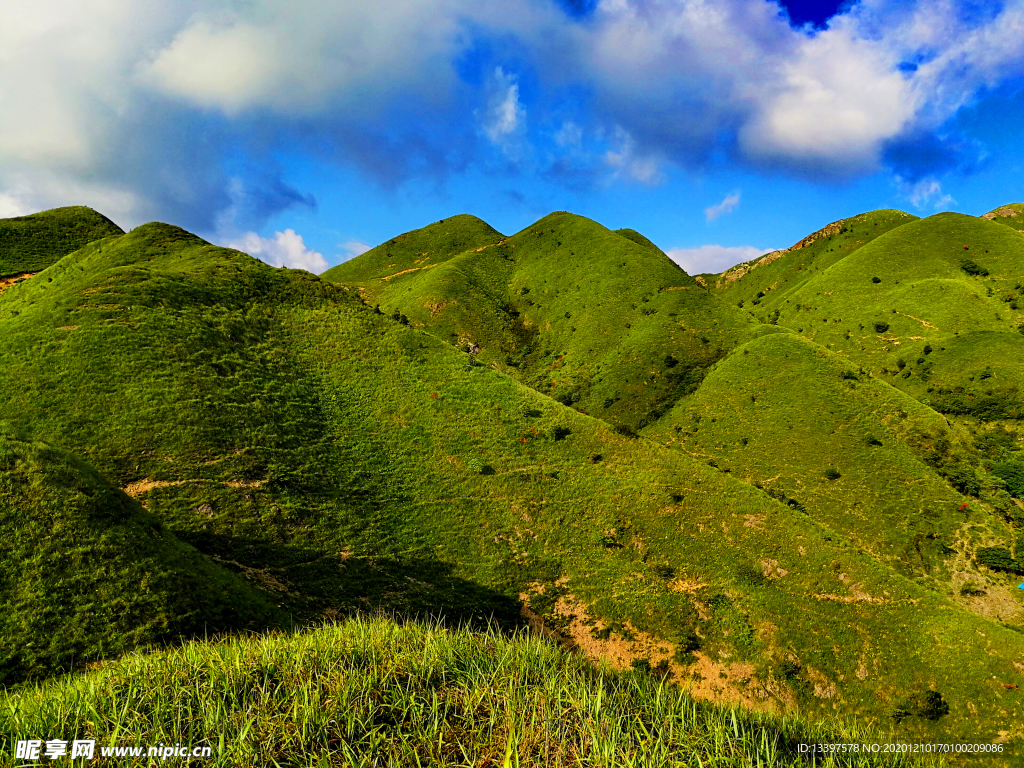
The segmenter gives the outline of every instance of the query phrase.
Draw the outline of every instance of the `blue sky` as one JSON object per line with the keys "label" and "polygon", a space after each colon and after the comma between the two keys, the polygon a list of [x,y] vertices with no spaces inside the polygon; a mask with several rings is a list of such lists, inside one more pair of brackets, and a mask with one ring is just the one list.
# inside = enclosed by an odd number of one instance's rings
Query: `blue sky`
{"label": "blue sky", "polygon": [[977,215],[1008,202],[1024,201],[1024,1],[868,0],[837,2],[745,0],[395,0],[375,5],[347,0],[183,0],[172,5],[151,0],[38,0],[28,5],[0,0],[0,217],[71,204],[89,204],[127,228],[151,220],[168,221],[265,259],[318,272],[388,238],[457,213],[473,213],[509,235],[553,210],[570,210],[610,226],[641,230],[691,272],[717,271],[768,249],[785,247],[832,220],[890,206],[925,216],[946,209]]}

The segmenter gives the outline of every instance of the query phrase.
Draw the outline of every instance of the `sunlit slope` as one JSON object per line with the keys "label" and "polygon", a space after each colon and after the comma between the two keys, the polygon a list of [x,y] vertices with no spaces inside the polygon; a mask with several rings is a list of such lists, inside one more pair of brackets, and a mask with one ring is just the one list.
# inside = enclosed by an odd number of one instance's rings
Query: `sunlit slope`
{"label": "sunlit slope", "polygon": [[[350,291],[299,271],[277,270],[237,252],[214,247],[174,227],[153,224],[73,253],[42,275],[0,295],[0,417],[82,454],[115,484],[136,494],[170,531],[257,586],[299,621],[367,608],[515,623],[520,593],[555,626],[604,642],[564,616],[573,608],[608,629],[605,637],[652,663],[696,650],[702,661],[673,667],[684,681],[701,669],[738,701],[886,718],[898,710],[910,712],[899,733],[917,738],[992,738],[1024,715],[998,682],[1014,682],[1024,637],[957,606],[872,559],[834,529],[677,450],[615,433],[607,424],[559,404],[428,333],[375,312]],[[546,271],[530,266],[529,242],[518,243],[515,258],[528,261],[522,283],[559,308],[592,302],[559,284],[543,294]],[[933,686],[951,710],[936,722],[912,713]],[[664,291],[650,295],[652,323],[663,311]]]}
{"label": "sunlit slope", "polygon": [[501,241],[504,236],[479,219],[470,215],[460,214],[398,236],[353,259],[327,270],[323,275],[324,279],[335,282],[366,282],[365,288],[369,291],[368,298],[374,295],[379,281],[384,285],[395,276],[429,270],[457,254]]}
{"label": "sunlit slope", "polygon": [[969,436],[936,413],[898,390],[863,373],[840,357],[794,334],[777,334],[744,344],[712,368],[698,390],[644,434],[679,448],[766,489],[770,494],[828,526],[883,563],[908,576],[924,578],[934,588],[960,601],[960,588],[968,581],[987,585],[989,599],[965,598],[961,602],[984,614],[994,603],[994,596],[1016,600],[1011,584],[972,563],[976,547],[1013,540],[1014,534],[1004,520],[1016,509],[1005,496],[995,510],[969,497],[979,492],[977,474],[966,459]]}
{"label": "sunlit slope", "polygon": [[501,243],[465,252],[428,271],[418,270],[384,280],[357,283],[370,302],[379,302],[385,314],[396,314],[463,349],[472,349],[479,359],[574,408],[634,428],[651,422],[699,382],[705,368],[742,339],[771,330],[760,328],[747,314],[717,300],[641,235],[623,236],[585,218],[566,213],[554,213]]}
{"label": "sunlit slope", "polygon": [[127,652],[142,644],[229,630],[261,628],[270,620],[284,620],[252,587],[181,542],[162,522],[114,487],[80,459],[41,442],[24,440],[0,425],[0,533],[5,543],[0,559],[0,685]]}
{"label": "sunlit slope", "polygon": [[918,219],[914,216],[898,210],[881,209],[834,222],[808,236],[787,249],[766,254],[750,262],[738,265],[705,281],[718,291],[723,298],[746,308],[762,319],[770,322],[773,318],[771,311],[779,301],[817,275],[881,235]]}
{"label": "sunlit slope", "polygon": [[1012,203],[993,210],[988,213],[981,216],[981,218],[991,220],[997,223],[1001,223],[1019,231],[1024,230],[1024,203]]}
{"label": "sunlit slope", "polygon": [[[1022,286],[1024,279],[1024,238],[1010,228],[974,217],[945,213],[905,225],[865,245],[772,305],[779,311],[778,322],[838,352],[918,398],[948,412],[968,412],[979,407],[967,401],[985,402],[983,409],[1003,418],[1023,411],[1017,388],[1023,374],[1024,338],[1019,331],[1024,322]],[[999,403],[987,403],[994,395]]]}
{"label": "sunlit slope", "polygon": [[54,209],[30,215],[0,220],[0,278],[23,273],[36,273],[54,263],[62,257],[88,243],[105,237],[124,234],[119,227],[104,216],[89,208],[81,206]]}

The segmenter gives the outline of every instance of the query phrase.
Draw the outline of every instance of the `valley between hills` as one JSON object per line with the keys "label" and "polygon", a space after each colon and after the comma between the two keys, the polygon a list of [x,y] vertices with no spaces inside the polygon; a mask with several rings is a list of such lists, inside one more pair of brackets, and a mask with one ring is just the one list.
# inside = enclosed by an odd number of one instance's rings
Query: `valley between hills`
{"label": "valley between hills", "polygon": [[[810,740],[999,745],[986,765],[1024,754],[1024,470],[1024,204],[1010,204],[981,217],[879,210],[834,222],[793,245],[717,274],[688,275],[642,234],[559,211],[510,236],[463,214],[396,237],[320,275],[273,267],[164,223],[145,224],[127,232],[88,207],[65,208],[0,221],[0,591],[0,739],[15,740],[28,727],[217,744],[224,765],[375,764],[572,765],[804,765],[794,745]],[[931,758],[858,754],[828,757],[834,765],[919,765]],[[180,712],[219,701],[207,722]],[[159,694],[138,689],[138,680],[160,681]]]}

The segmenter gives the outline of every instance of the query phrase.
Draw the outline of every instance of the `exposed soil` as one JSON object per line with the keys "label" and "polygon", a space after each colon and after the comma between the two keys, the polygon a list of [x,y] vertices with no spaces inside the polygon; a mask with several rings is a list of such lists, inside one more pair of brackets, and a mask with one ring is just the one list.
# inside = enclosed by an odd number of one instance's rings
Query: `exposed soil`
{"label": "exposed soil", "polygon": [[[532,629],[596,661],[603,661],[616,670],[629,670],[636,660],[646,661],[653,670],[662,669],[667,678],[676,682],[696,697],[710,701],[774,711],[788,707],[789,691],[775,691],[771,685],[764,685],[753,674],[754,666],[746,662],[729,662],[727,658],[715,659],[705,653],[693,652],[693,662],[683,665],[674,659],[675,645],[637,629],[625,621],[621,625],[629,637],[613,632],[604,640],[594,635],[607,627],[604,621],[590,617],[585,606],[572,594],[563,595],[554,602],[554,626],[527,606],[527,594],[521,594],[522,614]],[[680,579],[670,583],[669,588],[678,591],[696,590],[705,585]],[[543,592],[542,586],[535,591]]]}
{"label": "exposed soil", "polygon": [[0,277],[0,294],[17,283],[33,277],[39,273],[22,273],[6,277]]}

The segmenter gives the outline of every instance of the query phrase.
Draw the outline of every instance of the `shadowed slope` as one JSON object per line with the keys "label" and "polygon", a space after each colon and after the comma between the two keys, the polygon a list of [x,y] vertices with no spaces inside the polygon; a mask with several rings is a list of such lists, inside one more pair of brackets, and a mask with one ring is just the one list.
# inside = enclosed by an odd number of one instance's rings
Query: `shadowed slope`
{"label": "shadowed slope", "polygon": [[284,619],[264,596],[231,573],[220,568],[175,537],[161,521],[111,485],[78,458],[39,442],[23,440],[0,428],[0,535],[5,543],[0,560],[0,685],[124,653],[142,644],[229,630],[258,628]]}
{"label": "shadowed slope", "polygon": [[77,206],[54,209],[26,216],[0,220],[0,278],[21,273],[36,273],[54,263],[67,254],[90,242],[106,237],[123,234],[123,230],[107,218],[87,207]]}

